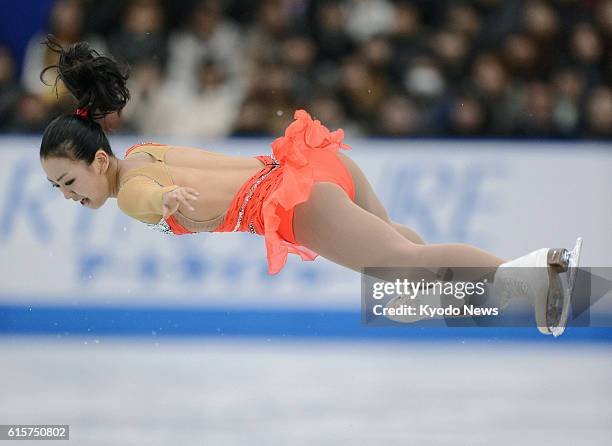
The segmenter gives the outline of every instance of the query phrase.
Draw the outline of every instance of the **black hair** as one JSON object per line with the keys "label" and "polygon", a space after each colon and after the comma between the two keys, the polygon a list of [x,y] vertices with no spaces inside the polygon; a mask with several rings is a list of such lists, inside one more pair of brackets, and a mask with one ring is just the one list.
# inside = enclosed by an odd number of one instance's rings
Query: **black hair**
{"label": "black hair", "polygon": [[74,161],[84,160],[88,165],[92,163],[98,149],[102,149],[110,155],[114,156],[107,138],[101,126],[94,120],[116,111],[120,112],[130,98],[126,84],[128,77],[128,67],[121,65],[112,59],[101,55],[85,42],[78,42],[64,48],[51,34],[44,43],[49,50],[59,54],[59,60],[57,64],[45,67],[40,74],[40,79],[44,84],[43,75],[50,69],[58,70],[54,87],[60,79],[77,101],[77,107],[86,114],[63,114],[55,118],[45,129],[41,143],[40,154],[41,159],[52,157],[68,158]]}

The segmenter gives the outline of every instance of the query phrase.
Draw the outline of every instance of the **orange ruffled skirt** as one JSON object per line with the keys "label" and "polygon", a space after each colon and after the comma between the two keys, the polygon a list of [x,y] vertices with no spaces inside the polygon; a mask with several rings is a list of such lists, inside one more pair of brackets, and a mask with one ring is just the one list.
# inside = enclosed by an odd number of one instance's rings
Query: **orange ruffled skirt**
{"label": "orange ruffled skirt", "polygon": [[355,189],[350,173],[337,155],[340,149],[351,149],[342,142],[345,133],[340,129],[332,133],[317,120],[313,120],[303,109],[295,112],[295,120],[286,130],[284,136],[276,139],[272,145],[273,156],[256,156],[263,164],[262,170],[253,176],[243,184],[233,199],[223,223],[212,232],[244,231],[264,235],[266,247],[269,274],[277,274],[284,266],[289,253],[298,254],[303,261],[313,261],[318,254],[298,244],[295,239],[293,231],[293,215],[295,206],[308,200],[313,185],[317,182],[332,182],[339,185],[354,202]]}

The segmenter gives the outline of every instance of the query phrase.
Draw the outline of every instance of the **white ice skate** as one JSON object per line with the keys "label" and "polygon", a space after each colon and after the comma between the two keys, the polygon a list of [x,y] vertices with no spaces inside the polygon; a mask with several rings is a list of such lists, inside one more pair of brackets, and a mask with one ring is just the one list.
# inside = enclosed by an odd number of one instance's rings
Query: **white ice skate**
{"label": "white ice skate", "polygon": [[[551,334],[556,337],[563,333],[569,316],[571,297],[573,291],[582,245],[582,238],[578,238],[572,252],[562,248],[544,248],[533,252],[527,255],[501,265],[496,271],[493,285],[495,293],[500,300],[502,308],[507,306],[509,299],[516,297],[527,297],[534,306],[536,323],[540,332],[544,334]],[[568,272],[564,281],[559,275],[564,272]]]}

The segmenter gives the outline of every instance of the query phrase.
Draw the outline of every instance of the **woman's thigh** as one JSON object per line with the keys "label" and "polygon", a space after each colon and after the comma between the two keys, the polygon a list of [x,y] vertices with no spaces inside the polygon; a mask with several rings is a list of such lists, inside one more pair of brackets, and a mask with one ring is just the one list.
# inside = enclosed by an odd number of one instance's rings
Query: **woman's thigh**
{"label": "woman's thigh", "polygon": [[391,221],[384,206],[376,194],[372,186],[359,166],[349,157],[343,153],[338,152],[338,156],[350,173],[355,187],[355,204],[356,204],[363,209],[377,216],[390,224]]}
{"label": "woman's thigh", "polygon": [[365,210],[353,202],[341,187],[332,182],[320,182],[313,185],[309,200],[295,207],[293,218],[294,235],[297,243],[336,263],[358,271],[361,267],[372,266],[390,266],[388,264],[413,253],[418,256],[419,246],[406,239],[388,223],[374,214]]}

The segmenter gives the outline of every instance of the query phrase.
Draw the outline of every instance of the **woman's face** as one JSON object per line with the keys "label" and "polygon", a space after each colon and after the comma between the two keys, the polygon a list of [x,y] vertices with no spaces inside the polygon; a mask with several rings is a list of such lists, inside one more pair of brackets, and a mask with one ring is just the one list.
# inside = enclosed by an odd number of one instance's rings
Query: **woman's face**
{"label": "woman's face", "polygon": [[98,150],[93,163],[89,166],[83,161],[73,161],[67,158],[52,157],[41,160],[42,167],[46,174],[49,181],[62,192],[65,198],[74,200],[89,208],[96,209],[100,208],[110,196],[110,185],[106,174],[110,164],[110,156],[102,150]]}

